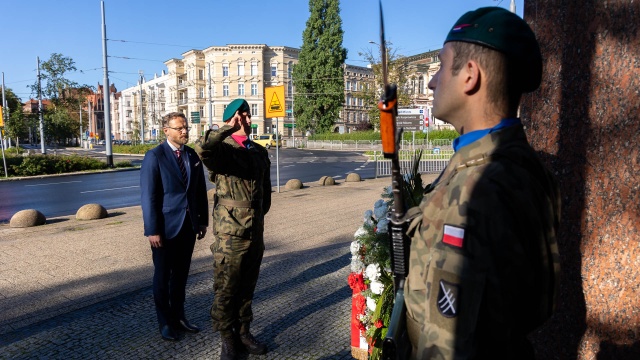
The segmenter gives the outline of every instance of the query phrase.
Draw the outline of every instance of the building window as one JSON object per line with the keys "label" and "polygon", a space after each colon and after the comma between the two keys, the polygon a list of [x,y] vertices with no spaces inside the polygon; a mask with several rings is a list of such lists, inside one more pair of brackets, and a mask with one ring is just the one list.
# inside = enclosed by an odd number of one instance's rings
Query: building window
{"label": "building window", "polygon": [[200,80],[204,80],[204,71],[203,69],[199,69],[198,72],[198,79]]}
{"label": "building window", "polygon": [[363,106],[363,100],[362,98],[358,98],[358,104],[359,106]]}
{"label": "building window", "polygon": [[346,81],[346,84],[345,89],[348,90],[351,88],[351,81]]}
{"label": "building window", "polygon": [[132,112],[131,110],[127,110],[126,116],[127,118],[131,118]]}
{"label": "building window", "polygon": [[287,91],[290,97],[291,96],[293,95],[293,88],[292,86],[293,82],[291,81],[290,80],[287,84]]}
{"label": "building window", "polygon": [[253,116],[257,116],[258,114],[258,104],[251,104],[251,115]]}
{"label": "building window", "polygon": [[355,81],[354,80],[351,84],[351,90],[354,91],[357,89],[357,82]]}
{"label": "building window", "polygon": [[251,65],[251,76],[257,76],[258,74],[258,64],[256,62],[252,62]]}
{"label": "building window", "polygon": [[245,93],[245,88],[244,84],[240,83],[242,84],[238,84],[238,95],[244,95]]}
{"label": "building window", "polygon": [[347,106],[351,105],[351,95],[349,94],[347,94],[346,99],[346,105],[349,105]]}
{"label": "building window", "polygon": [[224,84],[223,87],[223,96],[229,96],[229,86],[228,84]]}
{"label": "building window", "polygon": [[200,87],[199,90],[199,98],[204,99],[205,95],[204,96],[205,92],[205,91],[204,87]]}
{"label": "building window", "polygon": [[258,95],[258,87],[256,83],[252,83],[251,86],[251,95]]}
{"label": "building window", "polygon": [[204,106],[200,106],[199,111],[201,117],[204,117],[205,113],[204,115]]}
{"label": "building window", "polygon": [[292,79],[293,66],[293,62],[289,62],[288,65],[288,75],[289,79]]}
{"label": "building window", "polygon": [[271,76],[273,77],[277,76],[277,66],[276,64],[272,64],[271,67]]}
{"label": "building window", "polygon": [[423,94],[425,93],[424,88],[424,78],[422,75],[419,77],[418,84],[418,90],[419,94]]}
{"label": "building window", "polygon": [[244,76],[244,70],[245,70],[244,66],[244,62],[239,62],[238,65],[238,75],[240,76]]}
{"label": "building window", "polygon": [[224,64],[223,67],[223,77],[228,77],[229,75],[229,66],[226,64]]}

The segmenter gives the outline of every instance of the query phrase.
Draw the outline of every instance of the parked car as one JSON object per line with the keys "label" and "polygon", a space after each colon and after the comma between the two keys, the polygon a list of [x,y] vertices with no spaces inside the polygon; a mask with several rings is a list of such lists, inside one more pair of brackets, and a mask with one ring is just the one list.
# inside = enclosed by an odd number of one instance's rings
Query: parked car
{"label": "parked car", "polygon": [[[267,149],[271,148],[272,146],[276,146],[276,141],[275,134],[264,134],[262,135],[255,135],[253,141],[254,142],[263,146]],[[282,146],[282,141],[280,135],[278,138],[277,146],[280,147]]]}

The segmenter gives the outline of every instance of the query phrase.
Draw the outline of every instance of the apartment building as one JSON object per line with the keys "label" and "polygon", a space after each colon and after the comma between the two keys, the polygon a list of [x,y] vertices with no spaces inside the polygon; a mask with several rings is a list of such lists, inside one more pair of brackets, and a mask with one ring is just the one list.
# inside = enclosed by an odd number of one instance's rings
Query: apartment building
{"label": "apartment building", "polygon": [[369,67],[365,67],[343,64],[345,83],[344,94],[345,92],[345,102],[342,110],[340,114],[340,118],[335,127],[335,132],[348,133],[354,131],[358,128],[358,124],[369,122],[368,113],[368,109],[363,96],[365,91],[375,84],[375,80],[373,70]]}
{"label": "apartment building", "polygon": [[[293,96],[292,70],[298,59],[299,49],[282,46],[270,46],[263,44],[234,44],[223,46],[212,46],[202,50],[190,50],[182,54],[180,58],[174,58],[166,61],[167,70],[147,81],[142,73],[137,85],[123,90],[118,99],[113,98],[114,110],[120,123],[113,126],[116,139],[138,139],[143,135],[145,140],[156,139],[161,128],[161,116],[169,112],[176,111],[184,113],[187,117],[190,128],[190,141],[195,141],[211,125],[223,126],[222,115],[226,107],[233,99],[244,98],[250,105],[252,116],[252,130],[254,134],[271,133],[277,131],[285,136],[291,135],[293,128],[293,119],[290,115],[279,119],[264,117],[264,88],[274,86],[284,86],[285,94],[284,104],[287,111],[293,107]],[[116,122],[116,116],[111,119]]]}
{"label": "apartment building", "polygon": [[438,49],[403,58],[402,60],[405,61],[408,71],[406,88],[412,100],[412,107],[420,109],[424,109],[429,119],[431,127],[436,129],[449,128],[453,128],[451,125],[443,121],[432,117],[433,96],[433,91],[428,88],[428,84],[431,79],[440,68],[440,63],[438,56],[440,50]]}

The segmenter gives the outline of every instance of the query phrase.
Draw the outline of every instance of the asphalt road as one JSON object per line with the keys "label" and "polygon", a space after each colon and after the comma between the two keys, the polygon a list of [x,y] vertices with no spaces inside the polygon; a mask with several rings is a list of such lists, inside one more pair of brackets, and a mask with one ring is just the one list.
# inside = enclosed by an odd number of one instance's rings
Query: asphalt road
{"label": "asphalt road", "polygon": [[[35,209],[43,213],[47,218],[75,214],[81,206],[90,203],[99,203],[107,209],[112,209],[140,205],[139,170],[134,170],[37,178],[0,182],[0,222],[8,222],[16,212],[25,209]],[[273,148],[269,152],[272,161],[271,180],[275,192],[279,186],[284,187],[289,179],[298,179],[304,183],[316,182],[323,176],[331,176],[337,180],[344,179],[348,173],[356,172],[364,179],[373,178],[375,174],[374,164],[359,152],[314,150],[282,149],[277,152]],[[129,159],[135,164],[141,164],[142,156],[126,156],[114,155],[114,162]],[[89,156],[104,157],[104,153],[100,153],[100,148],[93,151],[79,150]],[[208,188],[214,187],[208,181]],[[66,150],[58,150],[59,154]],[[77,153],[78,150],[68,150]]]}

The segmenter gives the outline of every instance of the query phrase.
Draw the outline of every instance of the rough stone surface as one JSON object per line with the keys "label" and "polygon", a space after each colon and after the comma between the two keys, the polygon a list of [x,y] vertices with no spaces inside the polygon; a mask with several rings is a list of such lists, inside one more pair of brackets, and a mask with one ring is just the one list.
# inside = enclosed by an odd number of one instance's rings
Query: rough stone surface
{"label": "rough stone surface", "polygon": [[295,190],[302,189],[303,185],[303,184],[300,180],[296,179],[291,179],[286,183],[285,188],[288,190]]}
{"label": "rough stone surface", "polygon": [[324,176],[322,177],[321,177],[318,183],[321,185],[326,186],[335,185],[335,181],[332,177],[328,176]]}
{"label": "rough stone surface", "polygon": [[25,209],[27,210],[22,210],[13,215],[10,221],[10,227],[14,227],[19,228],[37,226],[42,225],[46,223],[46,218],[42,213],[37,210],[33,209]]}
{"label": "rough stone surface", "polygon": [[361,178],[359,174],[355,173],[349,173],[346,178],[345,181],[348,182],[360,182],[361,180]]}
{"label": "rough stone surface", "polygon": [[108,216],[108,212],[102,205],[98,204],[85,204],[77,211],[76,216],[76,220],[95,220],[105,218]]}
{"label": "rough stone surface", "polygon": [[523,97],[520,111],[531,143],[540,153],[559,180],[562,199],[561,228],[558,236],[562,270],[557,314],[533,336],[538,359],[640,359],[640,227],[640,184],[638,180],[640,157],[640,100],[637,92],[640,87],[640,2],[628,0],[613,1],[575,0],[525,0],[524,15],[539,40],[544,61],[544,70],[541,88]]}

